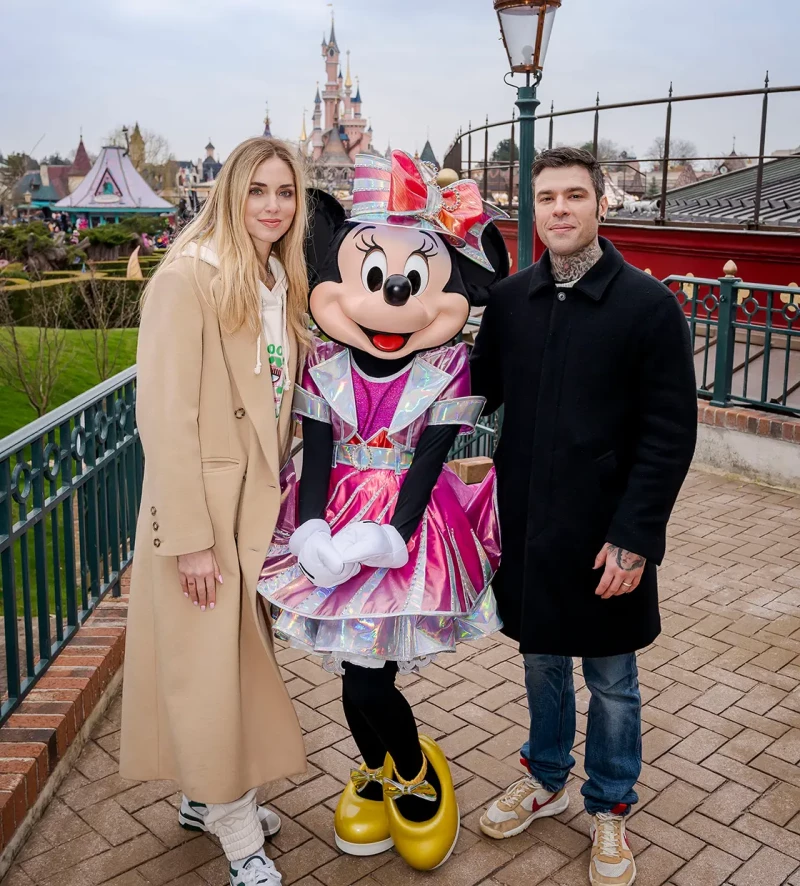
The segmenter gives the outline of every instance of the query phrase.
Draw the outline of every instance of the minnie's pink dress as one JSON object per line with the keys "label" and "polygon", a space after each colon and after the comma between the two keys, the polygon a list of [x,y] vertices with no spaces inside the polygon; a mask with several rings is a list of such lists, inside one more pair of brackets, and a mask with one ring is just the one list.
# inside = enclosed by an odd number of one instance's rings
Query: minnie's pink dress
{"label": "minnie's pink dress", "polygon": [[[419,526],[408,543],[410,557],[407,566],[397,569],[363,567],[355,577],[334,588],[319,588],[308,581],[287,546],[296,525],[296,486],[292,472],[287,476],[283,507],[257,590],[273,604],[276,633],[298,648],[323,654],[326,667],[339,671],[342,660],[375,667],[394,660],[407,668],[427,662],[436,653],[454,650],[457,641],[481,638],[502,628],[490,583],[499,563],[500,551],[494,471],[480,485],[466,486],[448,466],[444,467]],[[458,425],[463,433],[471,433],[483,407],[483,399],[471,397],[467,348],[462,344],[420,353],[404,371],[386,380],[362,377],[345,347],[332,343],[318,343],[293,398],[295,415],[333,424],[334,453],[325,518],[334,535],[352,521],[389,522],[421,436],[427,425]]]}

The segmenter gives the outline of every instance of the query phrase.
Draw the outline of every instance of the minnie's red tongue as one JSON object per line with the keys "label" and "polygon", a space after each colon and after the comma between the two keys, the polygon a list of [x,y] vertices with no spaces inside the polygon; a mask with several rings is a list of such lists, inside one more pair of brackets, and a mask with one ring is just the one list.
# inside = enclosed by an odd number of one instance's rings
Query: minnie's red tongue
{"label": "minnie's red tongue", "polygon": [[378,333],[373,336],[372,341],[375,347],[384,352],[394,352],[399,350],[405,345],[405,337],[397,334],[383,333]]}

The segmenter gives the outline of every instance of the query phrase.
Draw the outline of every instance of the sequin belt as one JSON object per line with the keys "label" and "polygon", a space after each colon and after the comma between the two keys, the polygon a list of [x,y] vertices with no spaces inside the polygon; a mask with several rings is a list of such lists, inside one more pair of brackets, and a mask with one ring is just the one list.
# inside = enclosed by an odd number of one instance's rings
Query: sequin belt
{"label": "sequin belt", "polygon": [[392,470],[399,474],[407,470],[413,461],[414,452],[377,447],[371,447],[365,444],[336,444],[334,450],[334,464],[344,464],[355,468],[360,471],[372,469]]}

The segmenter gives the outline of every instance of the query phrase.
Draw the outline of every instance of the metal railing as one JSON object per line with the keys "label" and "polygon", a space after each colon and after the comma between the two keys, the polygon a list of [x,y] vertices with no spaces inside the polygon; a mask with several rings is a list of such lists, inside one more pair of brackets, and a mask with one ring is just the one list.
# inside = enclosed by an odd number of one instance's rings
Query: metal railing
{"label": "metal railing", "polygon": [[[475,431],[471,435],[458,437],[448,456],[448,460],[461,459],[477,457],[493,457],[498,442],[503,419],[503,407],[500,407],[496,412],[488,416],[483,416],[475,427]],[[468,317],[465,327],[473,328],[476,333],[480,326],[481,320],[476,317]],[[458,342],[463,340],[463,331],[457,338]]]}
{"label": "metal railing", "polygon": [[135,421],[136,369],[131,367],[0,441],[0,582],[4,628],[5,666],[0,725],[12,713],[107,592],[119,595],[121,576],[132,560],[143,469],[142,453]]}
{"label": "metal railing", "polygon": [[448,460],[478,457],[493,457],[499,437],[500,429],[502,425],[502,406],[498,411],[489,416],[482,418],[471,435],[462,438],[458,438],[449,455]]}
{"label": "metal railing", "polygon": [[800,417],[800,288],[744,282],[736,276],[736,266],[731,262],[725,268],[727,275],[718,279],[677,276],[668,277],[663,282],[675,292],[686,313],[692,336],[698,379],[698,396],[711,401],[712,405],[725,406],[738,403],[768,411]]}
{"label": "metal railing", "polygon": [[[536,123],[548,122],[548,149],[555,145],[555,121],[561,118],[579,115],[591,115],[591,132],[587,129],[585,142],[597,158],[601,142],[601,113],[661,105],[666,107],[661,156],[644,158],[622,156],[615,158],[600,157],[603,166],[629,170],[632,181],[644,180],[644,196],[660,201],[654,224],[668,224],[667,192],[671,189],[670,174],[675,164],[715,162],[719,165],[731,160],[731,155],[700,157],[682,157],[670,149],[674,139],[672,128],[673,109],[676,104],[747,97],[762,97],[759,136],[759,153],[752,155],[736,155],[737,161],[757,161],[757,176],[751,221],[745,223],[750,230],[769,229],[761,221],[765,162],[773,162],[780,159],[765,154],[770,95],[793,94],[800,96],[800,85],[771,87],[768,73],[763,88],[674,96],[672,83],[666,96],[646,100],[601,104],[599,92],[593,105],[557,112],[551,102],[550,112],[536,114]],[[490,123],[487,116],[485,124],[459,131],[448,151],[444,163],[468,178],[479,177],[484,198],[491,199],[489,178],[492,171],[500,174],[502,187],[495,189],[506,194],[506,201],[497,201],[513,215],[516,204],[514,198],[518,190],[519,174],[517,129],[520,120],[513,113],[512,118]],[[505,160],[491,161],[489,150],[489,129],[508,128],[509,154]],[[483,152],[483,159],[473,155],[473,136],[477,136]],[[640,164],[655,164],[654,171],[644,171]],[[654,182],[654,189],[647,187],[649,182]],[[780,229],[785,230],[790,226],[782,225]],[[637,217],[638,225],[644,221]]]}

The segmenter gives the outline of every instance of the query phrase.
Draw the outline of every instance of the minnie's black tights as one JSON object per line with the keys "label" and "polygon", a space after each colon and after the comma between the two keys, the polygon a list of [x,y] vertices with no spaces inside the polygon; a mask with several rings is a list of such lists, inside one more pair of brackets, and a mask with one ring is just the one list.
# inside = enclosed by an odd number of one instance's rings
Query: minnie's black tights
{"label": "minnie's black tights", "polygon": [[382,668],[363,668],[348,662],[344,664],[343,693],[343,704],[345,715],[356,743],[368,767],[372,769],[382,768],[387,751],[391,755],[398,773],[407,781],[413,780],[421,770],[423,761],[415,719],[410,705],[394,683],[398,670],[396,663],[390,661]]}
{"label": "minnie's black tights", "polygon": [[[393,760],[396,772],[406,781],[412,781],[420,773],[424,761],[414,716],[410,705],[394,683],[398,670],[396,663],[390,662],[380,669],[364,668],[348,663],[344,664],[343,695],[344,711],[354,739],[369,769],[383,767],[387,751]],[[401,797],[397,802],[400,813],[410,820],[420,822],[430,819],[438,809],[440,785],[438,778],[432,766],[428,766],[426,778],[438,795],[434,802],[411,796]],[[377,783],[370,783],[360,794],[367,799],[379,801],[383,798],[383,787]]]}

